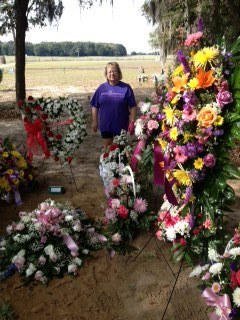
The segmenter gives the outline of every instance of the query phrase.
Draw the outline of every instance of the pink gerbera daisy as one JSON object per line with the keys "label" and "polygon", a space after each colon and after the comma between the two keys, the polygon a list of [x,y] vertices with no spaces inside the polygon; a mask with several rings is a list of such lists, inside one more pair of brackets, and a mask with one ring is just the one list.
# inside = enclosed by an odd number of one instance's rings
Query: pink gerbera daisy
{"label": "pink gerbera daisy", "polygon": [[183,150],[181,146],[176,146],[173,151],[174,151],[176,161],[179,163],[183,163],[187,160],[187,156],[183,153]]}
{"label": "pink gerbera daisy", "polygon": [[147,209],[148,204],[146,200],[141,198],[136,198],[134,205],[134,210],[137,212],[142,213],[146,211]]}

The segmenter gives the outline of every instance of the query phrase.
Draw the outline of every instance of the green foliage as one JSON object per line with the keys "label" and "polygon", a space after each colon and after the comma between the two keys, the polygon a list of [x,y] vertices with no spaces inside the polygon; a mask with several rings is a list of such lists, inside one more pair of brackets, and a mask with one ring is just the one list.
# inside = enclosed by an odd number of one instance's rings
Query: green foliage
{"label": "green foliage", "polygon": [[11,305],[11,304],[5,302],[1,302],[0,307],[0,319],[5,320],[12,320],[16,319],[15,311],[13,309]]}

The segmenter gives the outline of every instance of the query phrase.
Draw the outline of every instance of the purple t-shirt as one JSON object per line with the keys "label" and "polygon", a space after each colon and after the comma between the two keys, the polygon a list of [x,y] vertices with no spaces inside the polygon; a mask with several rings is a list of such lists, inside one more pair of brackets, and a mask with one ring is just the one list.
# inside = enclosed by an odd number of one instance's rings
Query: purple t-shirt
{"label": "purple t-shirt", "polygon": [[109,132],[115,135],[119,135],[122,129],[127,130],[129,122],[129,108],[135,107],[136,103],[133,91],[130,85],[121,81],[116,85],[111,85],[107,82],[100,85],[94,94],[90,102],[91,106],[97,108],[99,112],[100,128],[99,128],[101,132]]}

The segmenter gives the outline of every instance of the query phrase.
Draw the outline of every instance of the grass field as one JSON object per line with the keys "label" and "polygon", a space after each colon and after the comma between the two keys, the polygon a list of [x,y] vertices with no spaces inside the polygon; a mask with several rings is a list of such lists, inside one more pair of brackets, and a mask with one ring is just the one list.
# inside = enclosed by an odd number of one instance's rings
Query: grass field
{"label": "grass field", "polygon": [[[153,86],[152,78],[153,74],[159,74],[161,71],[161,63],[157,60],[157,56],[148,56],[113,57],[81,57],[77,58],[61,57],[26,57],[26,89],[30,90],[37,87],[43,88],[56,87],[63,90],[67,87],[77,87],[84,90],[84,91],[93,90],[101,83],[105,81],[104,74],[104,68],[107,62],[112,61],[117,61],[120,65],[123,75],[123,80],[131,85],[133,89],[139,87],[137,79],[138,70],[140,66],[144,66],[145,72],[149,78],[148,82],[141,85],[146,87]],[[12,91],[15,87],[15,76],[14,72],[11,72],[11,68],[14,68],[14,57],[6,57],[6,65],[3,69],[3,80],[0,86],[0,92]]]}

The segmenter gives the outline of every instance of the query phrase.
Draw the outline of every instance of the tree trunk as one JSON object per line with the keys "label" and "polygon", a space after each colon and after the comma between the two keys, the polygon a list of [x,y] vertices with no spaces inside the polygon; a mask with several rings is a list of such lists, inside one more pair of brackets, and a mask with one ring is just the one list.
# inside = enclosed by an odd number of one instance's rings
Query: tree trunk
{"label": "tree trunk", "polygon": [[29,0],[15,0],[16,20],[16,30],[15,53],[15,80],[16,96],[16,100],[23,100],[26,98],[25,77],[25,37],[26,31],[28,27],[27,16],[27,11]]}

